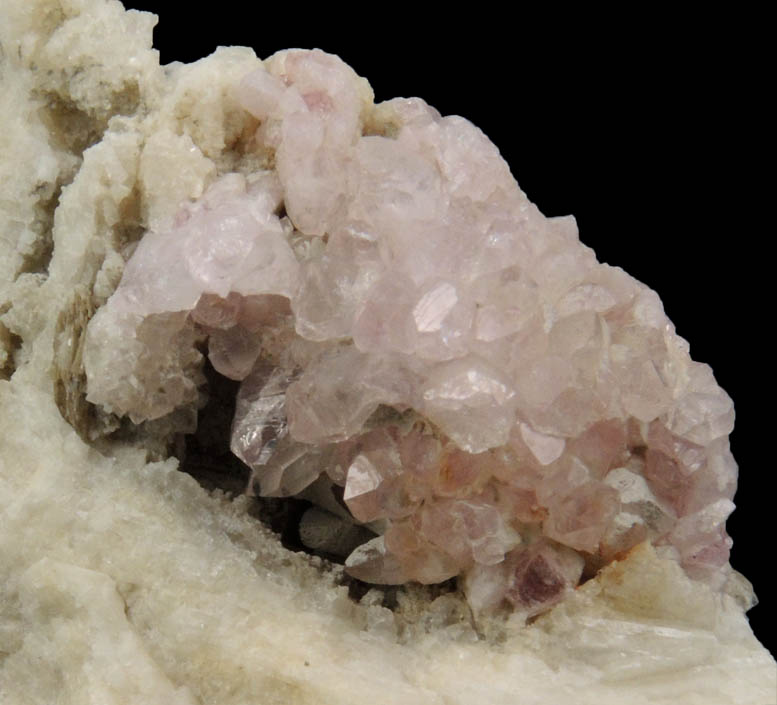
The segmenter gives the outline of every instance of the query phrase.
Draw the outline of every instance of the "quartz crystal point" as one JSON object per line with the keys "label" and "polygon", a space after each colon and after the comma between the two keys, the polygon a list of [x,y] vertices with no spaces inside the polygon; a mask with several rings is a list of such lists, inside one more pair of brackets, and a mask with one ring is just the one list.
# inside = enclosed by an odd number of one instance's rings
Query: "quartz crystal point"
{"label": "quartz crystal point", "polygon": [[[688,344],[675,333],[656,294],[618,268],[598,263],[593,252],[580,243],[574,218],[545,218],[522,192],[496,148],[476,127],[461,117],[443,117],[419,99],[396,99],[374,106],[369,86],[341,61],[320,51],[280,51],[234,87],[239,102],[258,120],[254,148],[272,156],[269,169],[246,175],[223,173],[197,202],[185,204],[169,227],[146,233],[127,265],[119,287],[90,323],[84,356],[89,400],[136,422],[161,416],[197,399],[197,342],[206,339],[214,369],[242,382],[232,432],[232,450],[253,469],[252,488],[274,497],[299,493],[323,474],[338,487],[355,522],[368,524],[377,536],[354,550],[345,563],[352,575],[374,583],[437,582],[458,575],[475,610],[509,604],[528,617],[547,609],[578,584],[586,566],[592,571],[647,540],[675,557],[692,576],[722,585],[731,541],[724,532],[738,473],[726,439],[733,426],[733,405],[706,365],[691,361]],[[304,528],[316,542],[327,522],[312,514]]]}

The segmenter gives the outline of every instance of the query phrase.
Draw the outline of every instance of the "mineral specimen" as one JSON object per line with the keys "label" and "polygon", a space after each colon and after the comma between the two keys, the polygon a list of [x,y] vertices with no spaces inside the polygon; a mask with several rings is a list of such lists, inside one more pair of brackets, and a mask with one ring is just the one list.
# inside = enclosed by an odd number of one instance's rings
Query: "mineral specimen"
{"label": "mineral specimen", "polygon": [[[581,569],[585,580],[608,558],[574,546],[591,546],[591,533],[543,516],[565,475],[550,482],[566,453],[594,466],[598,450],[571,434],[551,433],[517,408],[509,442],[477,455],[461,447],[424,409],[381,402],[351,438],[312,444],[289,431],[287,394],[325,357],[365,339],[340,333],[331,318],[332,338],[296,333],[296,284],[263,265],[262,252],[287,262],[275,234],[279,223],[301,272],[321,268],[334,231],[311,236],[284,190],[266,120],[258,120],[237,101],[249,99],[236,87],[265,64],[247,47],[221,48],[193,64],[162,64],[151,43],[155,17],[125,10],[117,0],[3,0],[0,2],[0,700],[2,705],[83,705],[85,703],[267,705],[773,705],[777,693],[776,663],[749,628],[752,589],[736,569],[721,568],[722,590],[688,576],[671,547],[657,536],[621,554],[574,590],[566,590]],[[476,81],[462,80],[453,51],[436,51],[456,35],[435,34],[407,24],[408,13],[382,12],[424,40],[398,52],[397,35],[349,54],[383,90],[369,57],[385,62],[399,86],[413,78],[401,64],[422,70],[424,48],[434,46],[434,69],[456,78],[454,106],[471,115],[466,95],[506,118],[522,144],[543,142],[522,121],[530,111],[541,121],[555,112],[545,101],[510,110],[508,97],[527,96],[527,78],[551,55],[572,58],[575,50],[538,32],[546,52],[535,55],[525,42],[530,32],[510,26],[505,50],[488,34],[489,51],[480,57],[455,47]],[[458,584],[485,606],[503,600],[501,610],[473,611],[452,579],[441,585],[366,586],[336,562],[286,547],[263,522],[276,509],[305,511],[293,526],[310,550],[343,557],[356,550],[349,571],[414,568],[406,552],[380,554],[421,543],[420,529],[473,520],[496,531],[449,548],[430,543],[429,570],[437,561],[491,560],[518,533],[521,541],[499,562],[473,564]],[[639,538],[629,515],[655,517],[656,532],[674,531],[679,546],[698,526],[664,526],[651,504],[682,519],[695,513],[686,502],[701,486],[691,482],[658,482],[641,473],[649,448],[674,458],[665,438],[628,423],[627,449],[637,459],[612,464],[603,484],[621,496],[622,509],[611,524],[623,532],[623,546]],[[187,252],[172,234],[197,240],[197,223],[250,225],[265,246],[228,271],[262,271],[274,290],[290,286],[293,294],[235,292],[212,277],[204,295],[197,280],[214,272],[193,262],[189,295],[162,280],[188,276]],[[182,58],[164,44],[168,28],[188,43],[199,20],[208,44],[240,40],[225,27],[244,28],[261,50],[296,42],[313,8],[262,5],[262,24],[241,21],[243,5],[225,3],[162,20],[159,40],[164,61]],[[740,74],[714,73],[697,63],[698,52],[670,67],[687,101],[672,104],[672,124],[697,99],[700,79],[714,76],[709,101],[746,116],[740,101],[719,102]],[[170,242],[156,278],[145,279],[162,305],[147,316],[116,287],[153,240]],[[399,146],[403,127],[400,110],[372,104],[366,84],[359,82],[361,134]],[[399,342],[419,346],[424,355],[389,354],[421,368],[465,360],[429,360],[430,351],[441,349],[435,330],[419,331],[401,289],[397,320],[412,317]],[[234,446],[256,468],[253,488],[270,494],[294,493],[317,463],[324,471],[294,498],[250,498],[239,494],[249,469],[229,454],[229,429],[235,405]],[[532,317],[504,316],[495,301],[480,310],[480,332],[515,326],[503,340],[525,330]],[[648,243],[628,221],[623,240],[675,262],[666,233],[681,234],[673,221]],[[409,520],[370,519],[407,487],[422,497]],[[89,382],[98,395],[103,383],[116,414],[86,401],[83,353],[105,371]],[[200,462],[221,474],[226,492],[198,483]],[[716,164],[736,133],[730,123],[716,135]],[[730,319],[720,323],[752,361],[748,344]],[[740,424],[755,442],[741,445],[765,452],[757,423]],[[664,216],[673,188],[663,179],[655,213]],[[537,172],[523,148],[515,164],[528,179]],[[355,349],[363,370],[375,368],[375,351]],[[764,367],[752,363],[736,377],[762,380]],[[708,294],[697,267],[682,282]],[[756,461],[746,483],[760,489],[765,475]],[[496,506],[490,493],[506,485],[510,507]],[[334,22],[323,23],[329,47],[349,53],[333,39]],[[650,76],[670,85],[649,52]],[[406,458],[421,458],[411,483],[405,472]],[[371,26],[347,29],[359,47]],[[718,225],[722,209],[708,209],[701,222]],[[704,124],[722,126],[728,113],[715,110]],[[765,515],[742,495],[753,524]],[[207,350],[218,368],[241,382],[216,373],[200,354]],[[324,312],[339,289],[322,287]],[[517,467],[528,469],[519,486],[508,484]],[[412,285],[418,301],[437,284]],[[471,289],[445,276],[458,298]],[[531,288],[513,287],[514,309]],[[746,252],[749,270],[753,248],[727,248],[727,255]],[[611,192],[594,209],[618,207]],[[600,438],[609,438],[611,421],[598,422]],[[350,417],[325,416],[324,423],[346,425]],[[693,60],[694,89],[688,92],[686,69]],[[540,358],[545,354],[517,344],[512,349]],[[526,457],[513,467],[489,459]],[[562,177],[566,169],[547,158],[548,169]],[[698,313],[721,310],[705,300]],[[451,300],[450,288],[439,288],[440,301]],[[562,89],[555,105],[572,105]],[[694,36],[681,36],[685,56]],[[763,543],[753,552],[765,566]],[[693,454],[677,451],[687,468]]]}
{"label": "mineral specimen", "polygon": [[738,477],[727,439],[733,426],[734,408],[707,366],[690,360],[687,343],[675,333],[656,294],[618,268],[598,263],[592,251],[579,242],[574,218],[545,218],[520,189],[498,151],[476,127],[461,117],[442,117],[420,99],[394,99],[373,107],[370,87],[340,60],[320,51],[280,51],[234,86],[235,97],[258,122],[252,149],[268,158],[266,168],[246,174],[228,173],[216,179],[199,200],[183,204],[174,218],[144,236],[127,264],[119,287],[90,323],[84,353],[89,401],[138,422],[159,417],[197,399],[198,342],[207,338],[210,361],[219,373],[241,382],[231,448],[253,471],[253,485],[265,496],[296,495],[322,476],[341,493],[354,522],[368,525],[377,536],[353,551],[345,563],[350,574],[372,583],[439,582],[460,575],[470,604],[478,612],[507,602],[527,617],[547,609],[588,575],[646,540],[678,560],[691,576],[722,585],[731,542],[724,529]]}

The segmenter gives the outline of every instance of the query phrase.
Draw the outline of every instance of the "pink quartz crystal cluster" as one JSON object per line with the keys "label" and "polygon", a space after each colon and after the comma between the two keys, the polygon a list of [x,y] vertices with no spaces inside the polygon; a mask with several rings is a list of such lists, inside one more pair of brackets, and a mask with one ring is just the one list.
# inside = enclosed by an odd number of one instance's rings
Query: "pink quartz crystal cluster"
{"label": "pink quartz crystal cluster", "polygon": [[591,571],[647,539],[678,559],[692,576],[721,583],[731,543],[724,529],[738,475],[727,441],[735,419],[731,399],[717,385],[708,366],[691,361],[687,343],[675,333],[656,294],[617,268],[598,263],[592,251],[579,242],[574,218],[546,218],[526,199],[494,145],[466,119],[441,116],[420,99],[396,99],[374,106],[368,85],[340,60],[317,50],[277,53],[235,88],[239,101],[258,121],[255,148],[273,156],[273,168],[249,175],[225,174],[197,202],[185,205],[167,231],[146,233],[127,265],[118,289],[89,325],[85,356],[90,401],[136,422],[161,416],[197,399],[197,341],[207,337],[210,361],[222,375],[241,381],[231,443],[233,451],[254,470],[252,485],[267,496],[295,495],[317,481],[339,489],[353,520],[374,530],[375,538],[355,549],[345,563],[350,574],[372,583],[437,582],[459,575],[471,605],[478,611],[508,602],[528,617],[548,608]]}

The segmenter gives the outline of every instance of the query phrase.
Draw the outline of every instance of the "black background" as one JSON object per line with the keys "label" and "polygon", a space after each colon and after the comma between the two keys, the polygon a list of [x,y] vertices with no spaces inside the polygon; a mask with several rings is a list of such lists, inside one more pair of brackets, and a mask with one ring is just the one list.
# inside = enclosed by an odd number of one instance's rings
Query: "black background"
{"label": "black background", "polygon": [[280,49],[317,47],[339,55],[371,83],[378,101],[398,96],[420,96],[444,114],[460,114],[478,125],[501,150],[522,188],[546,215],[576,215],[582,241],[595,249],[600,260],[623,268],[658,292],[679,334],[690,341],[693,358],[711,364],[719,383],[733,397],[738,415],[731,445],[740,466],[738,507],[727,525],[735,543],[731,564],[750,579],[764,602],[748,613],[756,636],[774,653],[775,522],[774,465],[770,439],[774,431],[774,344],[767,341],[774,326],[773,256],[769,254],[774,227],[765,205],[769,172],[763,98],[767,91],[762,17],[709,13],[684,17],[654,11],[568,14],[559,7],[550,17],[536,17],[519,4],[512,18],[483,4],[458,15],[449,4],[421,16],[422,7],[377,4],[339,11],[328,3],[314,11],[302,4],[251,3],[223,0],[200,12],[196,3],[127,2],[124,6],[156,12],[162,18],[153,35],[163,63],[198,60],[220,45],[252,46],[262,59]]}

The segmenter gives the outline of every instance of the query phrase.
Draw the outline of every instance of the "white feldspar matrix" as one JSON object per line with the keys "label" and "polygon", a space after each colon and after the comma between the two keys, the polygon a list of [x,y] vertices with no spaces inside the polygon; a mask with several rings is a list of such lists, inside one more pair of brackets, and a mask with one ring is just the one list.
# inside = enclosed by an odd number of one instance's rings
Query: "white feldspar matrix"
{"label": "white feldspar matrix", "polygon": [[89,401],[138,422],[160,417],[198,399],[199,342],[207,339],[209,361],[220,374],[241,381],[230,447],[253,470],[251,487],[265,496],[292,496],[313,486],[343,502],[341,521],[368,527],[374,536],[349,554],[345,567],[354,577],[377,584],[434,583],[459,575],[471,607],[477,612],[508,604],[528,618],[545,610],[592,573],[645,541],[679,562],[689,575],[719,587],[726,579],[731,541],[724,530],[738,476],[728,441],[734,418],[733,405],[706,365],[691,361],[688,347],[665,315],[658,295],[618,268],[599,263],[593,251],[580,243],[574,217],[547,218],[526,198],[497,149],[478,128],[459,116],[443,117],[420,99],[397,99],[374,105],[369,85],[338,58],[316,50],[280,51],[234,87],[238,101],[258,121],[252,148],[266,157],[266,169],[218,176],[199,200],[184,203],[174,219],[144,235],[125,269],[119,287],[89,323],[84,355]]}

